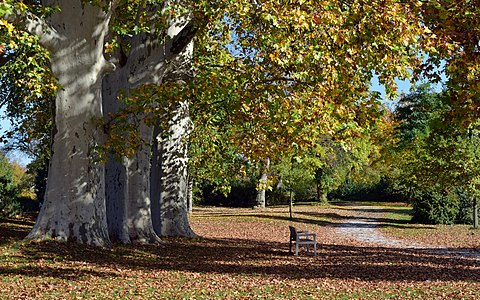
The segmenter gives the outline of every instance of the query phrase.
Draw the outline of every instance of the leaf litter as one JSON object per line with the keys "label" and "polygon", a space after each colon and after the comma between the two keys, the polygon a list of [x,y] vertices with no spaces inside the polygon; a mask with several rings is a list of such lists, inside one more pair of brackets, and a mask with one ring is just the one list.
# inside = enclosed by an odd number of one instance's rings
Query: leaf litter
{"label": "leaf litter", "polygon": [[[387,219],[387,215],[379,210],[340,205],[320,206],[307,205],[295,207],[294,220],[289,220],[287,207],[268,208],[263,210],[216,208],[197,208],[190,218],[192,228],[201,238],[165,238],[166,245],[118,245],[109,250],[57,242],[26,243],[21,241],[33,224],[33,219],[5,220],[0,223],[0,299],[216,299],[375,299],[384,298],[407,299],[480,299],[480,262],[474,257],[450,255],[394,244],[383,244],[377,241],[357,239],[355,233],[341,232],[351,220],[361,220],[371,227],[358,222],[360,228],[374,228],[383,239],[398,240],[402,243],[443,247],[446,243],[450,249],[462,249],[474,253],[480,248],[468,230],[462,235],[457,227],[446,228],[441,226],[428,229],[427,234],[416,234],[413,239],[402,235],[394,221]],[[298,257],[289,254],[288,243],[289,237],[288,224],[317,233],[318,251],[316,258],[303,249]],[[416,229],[416,224],[402,224],[405,230]]]}

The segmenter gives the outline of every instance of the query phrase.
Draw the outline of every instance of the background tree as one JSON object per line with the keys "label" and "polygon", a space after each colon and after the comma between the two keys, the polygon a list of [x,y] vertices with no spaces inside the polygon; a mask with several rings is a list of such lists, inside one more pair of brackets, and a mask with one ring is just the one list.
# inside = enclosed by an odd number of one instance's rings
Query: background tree
{"label": "background tree", "polygon": [[445,122],[450,116],[452,102],[448,90],[441,93],[433,92],[428,85],[423,85],[416,91],[404,97],[400,101],[396,116],[399,122],[398,130],[399,144],[397,161],[402,175],[396,178],[397,188],[408,196],[414,208],[414,220],[431,223],[452,223],[458,221],[459,217],[464,220],[466,214],[460,207],[470,207],[477,192],[476,182],[479,175],[479,167],[478,138],[475,134],[475,125],[470,126],[471,134],[467,135],[461,128],[448,126]]}
{"label": "background tree", "polygon": [[15,179],[14,169],[4,154],[0,152],[0,216],[1,218],[19,214],[21,210],[20,203],[19,204],[20,189],[18,183]]}

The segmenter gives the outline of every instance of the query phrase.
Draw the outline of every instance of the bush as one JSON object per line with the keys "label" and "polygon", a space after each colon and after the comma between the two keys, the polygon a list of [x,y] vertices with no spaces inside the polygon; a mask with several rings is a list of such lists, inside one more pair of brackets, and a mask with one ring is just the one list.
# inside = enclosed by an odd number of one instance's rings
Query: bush
{"label": "bush", "polygon": [[460,198],[458,194],[454,192],[449,193],[439,192],[432,188],[425,190],[416,192],[412,198],[411,203],[413,207],[413,216],[412,220],[413,222],[429,224],[454,224],[457,220],[457,216],[459,215],[460,207]]}
{"label": "bush", "polygon": [[266,191],[266,198],[267,206],[274,205],[285,205],[289,203],[289,192],[282,189],[274,188],[274,189]]}
{"label": "bush", "polygon": [[380,182],[371,184],[361,184],[353,182],[347,181],[344,183],[337,189],[331,192],[329,195],[332,198],[355,201],[375,201],[379,202],[398,201],[406,201],[401,195],[394,193],[389,181],[383,178]]}
{"label": "bush", "polygon": [[12,217],[16,215],[21,214],[22,210],[20,204],[16,201],[10,198],[8,198],[0,197],[0,218]]}
{"label": "bush", "polygon": [[473,224],[473,206],[472,208],[473,202],[471,196],[470,196],[466,193],[460,191],[459,190],[458,195],[460,199],[459,214],[458,212],[456,223],[461,224]]}
{"label": "bush", "polygon": [[18,198],[18,189],[12,184],[11,179],[7,176],[0,176],[0,217],[4,218],[5,217],[10,217],[15,215],[21,213],[21,207],[17,200]]}
{"label": "bush", "polygon": [[237,207],[253,207],[255,203],[256,195],[257,192],[255,183],[250,182],[246,181],[241,181],[235,182],[231,185],[230,193],[226,196],[220,192],[216,191],[212,185],[206,185],[201,188],[201,192],[202,198],[199,204],[216,206]]}

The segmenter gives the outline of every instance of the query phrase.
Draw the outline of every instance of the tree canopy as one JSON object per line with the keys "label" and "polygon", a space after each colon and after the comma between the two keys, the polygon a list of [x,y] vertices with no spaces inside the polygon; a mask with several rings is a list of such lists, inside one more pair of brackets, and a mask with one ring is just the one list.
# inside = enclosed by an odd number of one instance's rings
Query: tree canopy
{"label": "tree canopy", "polygon": [[[8,72],[2,83],[2,93],[11,93],[7,103],[9,113],[17,118],[23,140],[41,140],[49,123],[55,126],[45,205],[31,237],[38,239],[51,236],[61,240],[72,239],[85,243],[106,246],[110,244],[108,231],[118,219],[123,236],[136,232],[129,238],[155,242],[155,233],[151,230],[149,184],[150,144],[163,143],[158,161],[172,160],[170,172],[177,172],[175,185],[164,178],[162,190],[183,192],[186,158],[184,142],[190,130],[188,114],[190,108],[203,131],[194,133],[193,149],[208,149],[200,155],[218,154],[214,148],[227,150],[231,158],[236,152],[253,161],[279,158],[294,145],[306,153],[323,139],[341,142],[372,134],[384,116],[377,94],[369,92],[370,81],[375,74],[393,98],[397,78],[415,78],[423,74],[429,77],[431,67],[445,59],[452,103],[456,113],[448,117],[471,123],[458,112],[466,108],[476,110],[478,102],[478,31],[476,2],[420,1],[369,0],[347,1],[328,0],[264,1],[165,1],[143,0],[116,1],[96,0],[15,1],[3,0],[0,6],[0,29],[7,33],[0,41],[3,67]],[[109,199],[102,148],[118,149],[124,156],[123,165],[127,180],[124,205],[115,206],[124,200],[114,199],[115,212],[107,218]],[[28,118],[36,119],[34,128],[26,125]],[[180,226],[185,218],[167,223]],[[50,105],[55,108],[53,114],[44,113]],[[174,210],[165,214],[175,215],[183,212]],[[466,71],[459,66],[467,63]],[[55,92],[55,104],[50,98]],[[178,207],[172,202],[168,208]],[[142,194],[131,194],[134,189]]]}

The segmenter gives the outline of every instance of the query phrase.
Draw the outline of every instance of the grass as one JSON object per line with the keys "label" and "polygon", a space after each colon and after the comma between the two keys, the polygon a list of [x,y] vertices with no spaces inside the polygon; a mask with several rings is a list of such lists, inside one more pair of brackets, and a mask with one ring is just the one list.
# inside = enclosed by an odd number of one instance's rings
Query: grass
{"label": "grass", "polygon": [[387,204],[383,207],[388,211],[386,218],[392,221],[391,225],[383,227],[382,231],[390,236],[413,242],[419,242],[426,245],[449,247],[450,248],[480,248],[480,229],[473,229],[471,225],[431,225],[413,224],[410,222],[411,218],[411,208],[405,204],[401,205],[398,204],[394,205]]}
{"label": "grass", "polygon": [[[331,206],[296,206],[293,222],[288,219],[288,207],[278,207],[262,210],[214,208],[197,208],[190,219],[192,228],[203,237],[195,239],[167,238],[165,245],[117,245],[112,249],[101,249],[66,243],[61,244],[51,241],[36,243],[26,243],[21,241],[33,224],[33,217],[0,221],[0,299],[238,299],[476,299],[480,298],[480,268],[478,260],[467,258],[455,258],[412,250],[391,248],[357,242],[350,237],[339,235],[336,229],[345,221],[359,214],[364,219],[382,217],[382,230],[401,238],[410,236],[402,233],[409,230],[421,232],[418,225],[409,224],[402,215],[407,208],[396,205],[379,208],[370,204],[363,211],[339,203]],[[320,243],[318,256],[314,257],[303,252],[297,257],[288,254],[288,224],[316,232]],[[453,226],[427,229],[452,234],[452,240],[464,228]],[[455,242],[457,247],[479,247],[478,242],[471,245],[466,235]],[[425,235],[419,234],[415,238],[428,240]]]}

